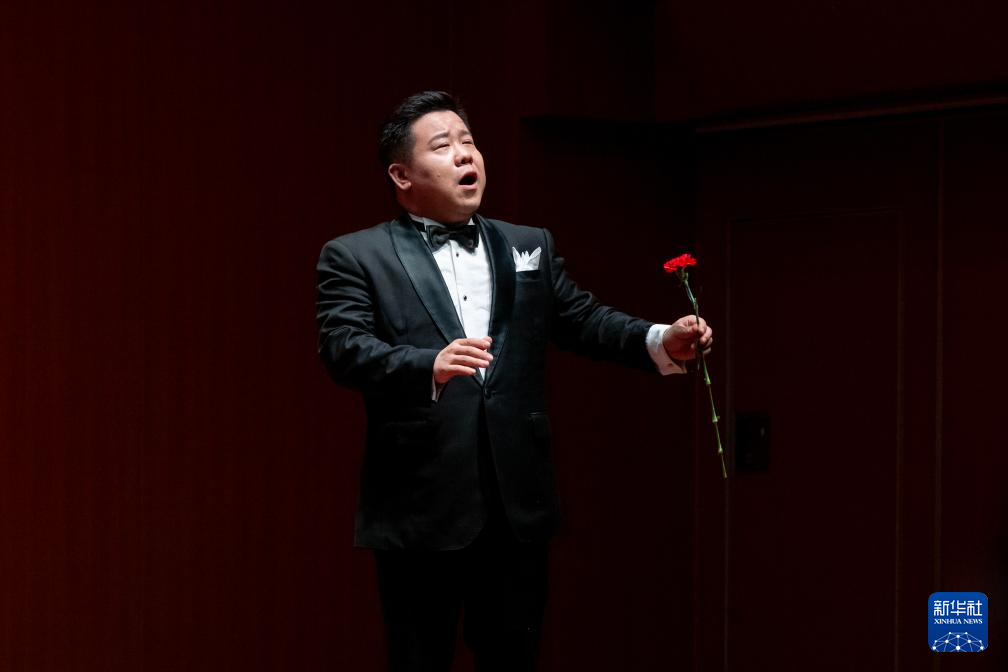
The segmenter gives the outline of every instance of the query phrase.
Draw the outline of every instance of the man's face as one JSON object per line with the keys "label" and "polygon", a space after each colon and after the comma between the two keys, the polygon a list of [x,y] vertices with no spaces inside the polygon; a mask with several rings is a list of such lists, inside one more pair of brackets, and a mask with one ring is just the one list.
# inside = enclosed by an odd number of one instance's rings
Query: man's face
{"label": "man's face", "polygon": [[422,116],[413,123],[412,132],[415,142],[410,159],[404,164],[391,164],[388,169],[399,190],[400,203],[412,213],[444,223],[466,222],[480,205],[486,181],[482,155],[476,148],[472,135],[460,117],[452,111],[435,111]]}

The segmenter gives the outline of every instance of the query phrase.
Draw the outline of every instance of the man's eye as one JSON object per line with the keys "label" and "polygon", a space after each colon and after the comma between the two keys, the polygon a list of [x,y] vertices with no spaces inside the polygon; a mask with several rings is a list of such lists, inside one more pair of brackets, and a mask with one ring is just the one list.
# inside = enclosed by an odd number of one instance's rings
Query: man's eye
{"label": "man's eye", "polygon": [[447,148],[450,145],[446,144],[440,144],[436,146],[435,145],[435,150],[439,150]]}

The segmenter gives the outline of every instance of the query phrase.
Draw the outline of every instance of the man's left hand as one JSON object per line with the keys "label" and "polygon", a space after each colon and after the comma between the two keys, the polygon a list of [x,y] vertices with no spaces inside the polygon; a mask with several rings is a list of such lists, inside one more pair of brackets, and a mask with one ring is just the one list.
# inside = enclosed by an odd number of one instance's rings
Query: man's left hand
{"label": "man's left hand", "polygon": [[699,324],[695,315],[688,315],[679,319],[666,329],[662,337],[662,343],[668,356],[674,360],[685,361],[696,358],[697,343],[705,355],[710,353],[713,339],[711,329],[703,318],[699,318]]}

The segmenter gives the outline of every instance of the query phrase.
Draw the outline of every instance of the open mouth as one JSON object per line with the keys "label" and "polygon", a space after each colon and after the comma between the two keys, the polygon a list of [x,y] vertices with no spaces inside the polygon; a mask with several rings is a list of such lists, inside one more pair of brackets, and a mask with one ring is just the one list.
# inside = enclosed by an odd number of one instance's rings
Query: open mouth
{"label": "open mouth", "polygon": [[478,177],[476,172],[469,172],[462,176],[462,177],[459,181],[459,186],[472,186],[476,184]]}

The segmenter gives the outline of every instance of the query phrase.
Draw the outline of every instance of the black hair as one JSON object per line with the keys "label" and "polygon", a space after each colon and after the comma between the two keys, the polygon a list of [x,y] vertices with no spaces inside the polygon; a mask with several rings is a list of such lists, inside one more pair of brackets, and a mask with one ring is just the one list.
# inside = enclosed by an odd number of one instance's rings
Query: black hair
{"label": "black hair", "polygon": [[404,162],[410,157],[415,141],[412,132],[412,125],[419,118],[431,112],[442,111],[455,112],[470,129],[467,116],[456,97],[443,91],[424,91],[410,96],[401,102],[385,121],[380,129],[378,147],[380,164],[384,170],[392,163]]}

